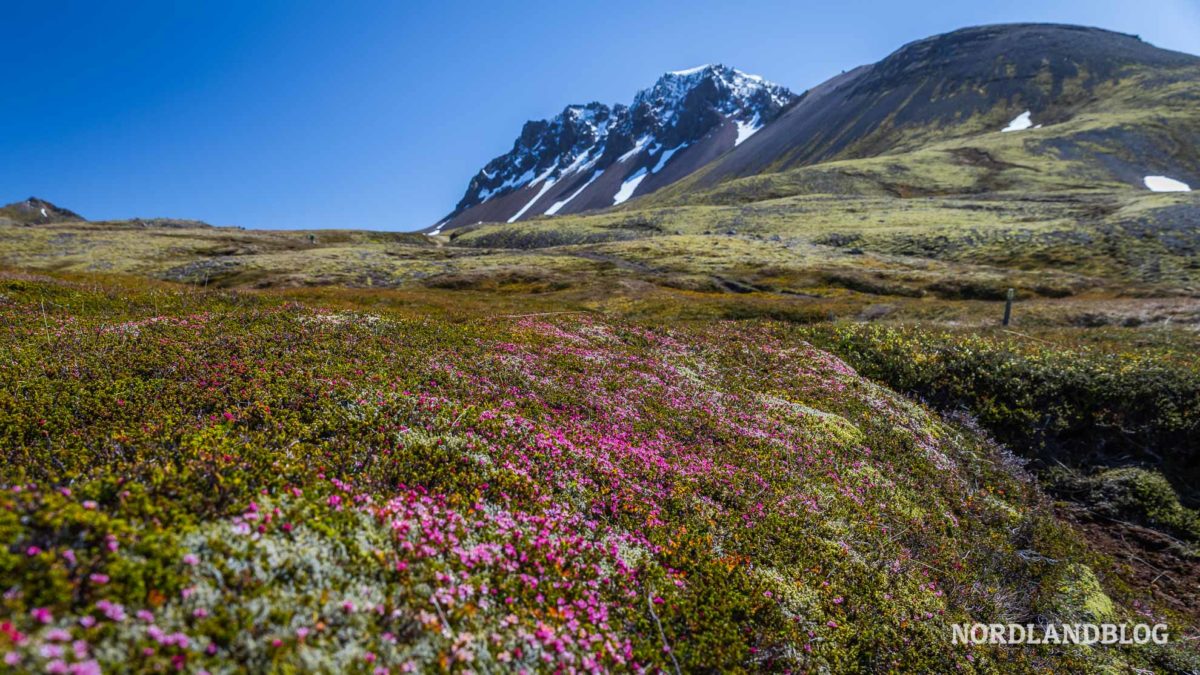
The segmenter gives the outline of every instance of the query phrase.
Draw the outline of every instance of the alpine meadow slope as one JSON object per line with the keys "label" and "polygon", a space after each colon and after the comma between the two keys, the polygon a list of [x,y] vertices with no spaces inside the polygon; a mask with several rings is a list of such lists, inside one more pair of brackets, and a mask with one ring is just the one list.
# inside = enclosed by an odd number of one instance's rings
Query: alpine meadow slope
{"label": "alpine meadow slope", "polygon": [[[172,218],[91,221],[36,197],[0,209],[0,658],[20,672],[860,672],[1200,672],[1200,191],[1200,136],[1200,58],[1159,49],[1128,35],[1068,25],[1015,24],[964,29],[918,41],[801,94],[721,64],[666,74],[627,105],[575,104],[550,120],[527,123],[510,152],[485,164],[448,217],[418,233],[347,230],[253,230]],[[953,627],[971,623],[1035,625],[1098,623],[1166,625],[1169,644],[955,644]]]}
{"label": "alpine meadow slope", "polygon": [[[1179,91],[1180,84],[1194,83],[1200,70],[1200,57],[1159,49],[1131,36],[1093,28],[1037,24],[1014,24],[963,29],[908,44],[876,64],[857,68],[809,91],[774,124],[709,167],[695,180],[698,188],[712,187],[727,179],[777,172],[834,160],[848,160],[896,154],[971,136],[984,138],[1007,128],[1019,138],[1026,129],[1040,130],[1028,144],[1031,154],[1094,164],[1097,176],[1143,188],[1143,177],[1162,173],[1200,186],[1200,161],[1195,150],[1200,140],[1196,117],[1155,118],[1160,105],[1195,107],[1194,90]],[[1058,126],[1082,119],[1090,123],[1083,129]]]}
{"label": "alpine meadow slope", "polygon": [[1057,515],[1016,461],[965,421],[946,418],[861,377],[846,362],[810,346],[783,325],[718,324],[665,329],[588,316],[434,318],[423,307],[362,309],[330,295],[305,299],[5,274],[0,409],[5,483],[1,524],[8,546],[0,555],[7,665],[29,670],[316,670],[330,672],[531,670],[760,671],[804,670],[941,672],[1195,668],[1200,663],[1184,642],[1163,646],[953,645],[951,625],[972,622],[1164,621],[1181,635],[1180,615],[1134,585]]}

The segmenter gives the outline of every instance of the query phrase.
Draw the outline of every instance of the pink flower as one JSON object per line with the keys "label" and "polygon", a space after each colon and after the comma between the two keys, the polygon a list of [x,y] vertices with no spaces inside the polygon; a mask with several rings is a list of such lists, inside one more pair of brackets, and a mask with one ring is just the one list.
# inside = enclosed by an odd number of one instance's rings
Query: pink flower
{"label": "pink flower", "polygon": [[49,624],[53,619],[52,611],[47,608],[41,607],[32,610],[30,614],[34,621],[41,624]]}
{"label": "pink flower", "polygon": [[102,600],[96,603],[96,608],[100,610],[109,620],[116,622],[123,622],[127,617],[123,605],[113,603],[107,600]]}
{"label": "pink flower", "polygon": [[61,646],[52,644],[43,644],[38,652],[44,659],[54,659],[61,658],[65,652]]}
{"label": "pink flower", "polygon": [[91,660],[74,663],[70,666],[72,675],[101,675],[101,669],[97,661]]}
{"label": "pink flower", "polygon": [[177,632],[167,636],[165,641],[168,645],[173,644],[181,648],[187,648],[190,643],[190,640],[187,635],[181,632]]}
{"label": "pink flower", "polygon": [[187,565],[192,566],[198,565],[199,560],[195,554],[190,553],[183,555],[182,562]]}
{"label": "pink flower", "polygon": [[110,579],[107,575],[96,573],[89,575],[89,580],[93,583],[99,585],[103,585],[108,583]]}

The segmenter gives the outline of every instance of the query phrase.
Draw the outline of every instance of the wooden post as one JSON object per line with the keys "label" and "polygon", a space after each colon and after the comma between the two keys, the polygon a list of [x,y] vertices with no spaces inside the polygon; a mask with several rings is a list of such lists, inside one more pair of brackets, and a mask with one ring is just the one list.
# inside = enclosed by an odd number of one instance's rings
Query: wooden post
{"label": "wooden post", "polygon": [[1015,295],[1015,289],[1009,288],[1006,294],[1006,302],[1002,325],[1007,327],[1010,323],[1013,302]]}

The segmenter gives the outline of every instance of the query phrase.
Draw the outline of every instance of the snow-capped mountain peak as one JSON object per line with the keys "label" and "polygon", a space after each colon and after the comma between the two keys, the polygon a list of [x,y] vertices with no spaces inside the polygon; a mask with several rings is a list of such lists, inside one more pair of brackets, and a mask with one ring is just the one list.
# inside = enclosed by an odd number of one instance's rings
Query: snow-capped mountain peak
{"label": "snow-capped mountain peak", "polygon": [[639,92],[635,98],[634,107],[642,103],[667,107],[676,107],[683,104],[688,96],[710,84],[716,95],[715,102],[728,113],[737,110],[752,110],[755,106],[754,99],[759,98],[771,100],[780,106],[786,105],[793,96],[786,88],[772,83],[757,75],[752,75],[721,64],[711,64],[685,70],[666,73],[650,88]]}
{"label": "snow-capped mountain peak", "polygon": [[595,103],[568,106],[552,119],[527,122],[510,151],[488,163],[472,180],[457,208],[437,227],[452,228],[480,221],[512,221],[544,214],[573,213],[616,203],[656,190],[688,174],[705,161],[737,145],[780,114],[796,97],[788,89],[761,78],[718,63],[663,74],[651,87],[638,92],[630,106]]}

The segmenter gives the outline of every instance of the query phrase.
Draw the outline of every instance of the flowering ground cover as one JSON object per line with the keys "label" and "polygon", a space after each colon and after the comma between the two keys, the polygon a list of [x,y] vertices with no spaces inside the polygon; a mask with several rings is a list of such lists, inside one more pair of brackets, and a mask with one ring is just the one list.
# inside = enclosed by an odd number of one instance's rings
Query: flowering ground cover
{"label": "flowering ground cover", "polygon": [[717,322],[667,329],[578,314],[433,318],[415,309],[349,310],[315,299],[213,293],[9,275],[0,278],[0,560],[0,654],[10,669],[73,673],[108,671],[534,672],[855,671],[956,672],[1200,669],[1192,641],[1163,646],[971,646],[951,644],[951,625],[966,622],[1163,621],[1180,636],[1194,628],[1127,585],[1060,519],[1018,463],[968,423],[946,418],[861,376],[846,363],[775,324]]}

